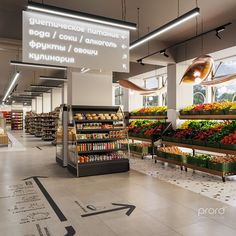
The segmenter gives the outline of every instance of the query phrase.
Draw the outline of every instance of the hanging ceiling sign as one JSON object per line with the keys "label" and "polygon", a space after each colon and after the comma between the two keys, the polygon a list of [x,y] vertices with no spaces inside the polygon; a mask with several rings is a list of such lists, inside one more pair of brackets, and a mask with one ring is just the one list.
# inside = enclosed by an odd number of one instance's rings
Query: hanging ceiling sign
{"label": "hanging ceiling sign", "polygon": [[129,72],[129,30],[93,23],[89,23],[81,20],[77,20],[46,14],[23,11],[23,61],[29,63],[48,64],[55,65],[78,68],[84,67],[92,69],[105,70],[120,72]]}

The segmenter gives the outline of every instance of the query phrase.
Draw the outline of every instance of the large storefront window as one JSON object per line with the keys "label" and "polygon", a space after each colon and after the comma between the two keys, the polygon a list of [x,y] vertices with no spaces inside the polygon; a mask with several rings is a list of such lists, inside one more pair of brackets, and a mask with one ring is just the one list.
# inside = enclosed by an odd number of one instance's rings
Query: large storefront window
{"label": "large storefront window", "polygon": [[[144,79],[144,84],[145,88],[151,89],[152,88],[158,88],[159,86],[159,78],[157,77],[150,77],[152,78]],[[156,106],[160,105],[158,103],[158,96],[143,96],[143,106]]]}
{"label": "large storefront window", "polygon": [[[144,80],[144,84],[145,88],[151,89],[152,88],[156,88],[160,89],[167,86],[167,75],[165,74],[162,75],[145,79]],[[152,96],[143,96],[143,106],[157,106],[166,105],[167,101],[166,100],[166,96],[162,93],[158,93],[158,95]],[[159,97],[160,95],[161,97]],[[164,96],[164,99],[163,97]],[[161,98],[163,99],[160,99]],[[160,104],[161,103],[163,104]]]}
{"label": "large storefront window", "polygon": [[195,85],[193,89],[194,94],[193,95],[193,104],[198,104],[205,103],[206,101],[206,90],[203,86],[199,85]]}
{"label": "large storefront window", "polygon": [[[214,87],[213,90],[213,94],[215,101],[236,101],[236,80],[231,80],[233,81],[230,81],[225,84],[220,84]],[[216,73],[216,78],[214,79],[218,79],[221,77],[219,76],[224,76],[236,73],[236,58],[232,58],[222,62],[224,63],[222,63]],[[216,68],[217,68],[220,62],[217,62],[216,64]]]}

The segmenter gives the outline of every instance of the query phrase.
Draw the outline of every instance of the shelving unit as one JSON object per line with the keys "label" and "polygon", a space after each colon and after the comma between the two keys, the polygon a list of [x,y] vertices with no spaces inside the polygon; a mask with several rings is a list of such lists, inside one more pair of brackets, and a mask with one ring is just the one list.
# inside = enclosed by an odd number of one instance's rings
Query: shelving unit
{"label": "shelving unit", "polygon": [[1,130],[0,135],[0,147],[7,147],[9,143],[9,139],[6,131],[6,118],[2,117],[0,117],[0,132]]}
{"label": "shelving unit", "polygon": [[[116,173],[119,172],[124,172],[129,170],[129,160],[126,155],[127,148],[125,144],[127,141],[127,132],[124,126],[124,117],[120,107],[86,106],[72,106],[71,111],[71,116],[74,117],[73,124],[76,135],[76,140],[68,145],[69,157],[67,168],[78,177],[95,175]],[[75,114],[81,114],[84,118],[79,120]],[[96,119],[92,119],[91,116],[96,117]]]}
{"label": "shelving unit", "polygon": [[3,111],[3,115],[6,120],[6,127],[7,129],[11,129],[11,123],[12,125],[11,118],[11,112],[9,111]]}
{"label": "shelving unit", "polygon": [[30,132],[30,119],[31,113],[29,112],[27,112],[25,118],[25,132],[29,134]]}
{"label": "shelving unit", "polygon": [[36,114],[32,114],[29,118],[29,134],[34,135],[35,135],[35,130],[36,132],[35,128],[35,124]]}
{"label": "shelving unit", "polygon": [[[150,139],[144,138],[139,137],[129,136],[129,139],[133,141],[132,142],[133,144],[135,140],[151,144],[151,148],[152,152],[147,154],[153,155],[152,156],[153,159],[155,153],[154,148],[154,142],[157,140],[154,138]],[[135,120],[139,119],[146,120],[164,120],[166,123],[167,117],[168,116],[144,116],[146,115],[141,116],[137,116],[129,115],[129,120]],[[145,155],[142,154],[144,153],[140,153],[135,151],[131,151],[129,152],[135,156],[140,157],[143,159]]]}
{"label": "shelving unit", "polygon": [[[193,155],[193,157],[196,153],[196,150],[201,151],[205,151],[213,153],[219,153],[229,155],[236,155],[236,150],[227,149],[204,146],[189,144],[181,143],[166,141],[162,141],[162,144],[166,146],[174,146],[192,149]],[[186,172],[188,168],[194,170],[202,171],[203,172],[222,177],[223,182],[225,182],[225,177],[229,176],[236,175],[236,173],[232,172],[225,172],[203,167],[198,167],[200,166],[184,163],[179,163],[181,167],[181,169],[185,168]],[[182,115],[178,118],[180,119],[189,120],[187,119],[194,120],[232,120],[236,119],[236,115]],[[155,157],[155,162],[158,160],[164,162],[165,162],[178,165],[176,164],[178,163],[173,163],[173,162],[174,161],[159,157]]]}
{"label": "shelving unit", "polygon": [[23,130],[23,111],[17,110],[13,111],[12,110],[11,117],[11,126],[12,130]]}
{"label": "shelving unit", "polygon": [[181,115],[180,114],[179,119],[186,120],[236,120],[236,115]]}
{"label": "shelving unit", "polygon": [[166,120],[167,118],[167,116],[129,116],[129,119],[144,119],[153,120],[151,119],[158,120]]}
{"label": "shelving unit", "polygon": [[36,117],[35,115],[35,122],[34,120],[35,130],[35,137],[42,137],[43,134],[42,129],[42,125],[43,119],[41,115],[37,115]]}
{"label": "shelving unit", "polygon": [[42,139],[45,141],[53,141],[55,139],[56,127],[56,121],[57,117],[53,113],[49,114],[51,113],[42,115]]}

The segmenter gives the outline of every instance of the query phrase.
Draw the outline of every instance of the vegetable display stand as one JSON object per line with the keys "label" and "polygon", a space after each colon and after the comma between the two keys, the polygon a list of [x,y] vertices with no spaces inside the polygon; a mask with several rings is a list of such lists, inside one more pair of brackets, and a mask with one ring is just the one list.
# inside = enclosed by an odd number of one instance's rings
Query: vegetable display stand
{"label": "vegetable display stand", "polygon": [[116,106],[71,106],[70,112],[70,116],[73,117],[73,125],[75,132],[75,141],[71,143],[68,143],[68,162],[67,167],[69,171],[73,173],[78,177],[91,176],[96,175],[109,174],[129,171],[129,158],[128,160],[129,150],[127,131],[124,126],[124,116],[120,107]]}
{"label": "vegetable display stand", "polygon": [[[235,155],[235,150],[231,150],[225,149],[216,148],[204,146],[191,145],[187,144],[162,141],[162,144],[166,146],[175,146],[192,149],[193,153],[194,156],[196,152],[196,150],[209,151],[207,152],[220,153],[234,155]],[[229,176],[236,175],[236,171],[234,172],[227,172],[222,170],[222,171],[211,168],[206,168],[199,166],[191,164],[186,163],[182,163],[182,166],[186,168],[186,172],[188,167],[189,168],[193,170],[196,170],[215,175],[222,177],[222,179],[225,183],[225,177]]]}
{"label": "vegetable display stand", "polygon": [[208,115],[196,115],[192,114],[194,115],[181,115],[180,114],[179,119],[186,120],[236,120],[236,114],[234,115],[235,114],[230,115],[232,114],[224,115],[224,114]]}
{"label": "vegetable display stand", "polygon": [[141,115],[143,116],[137,115],[131,115],[130,114],[129,119],[141,119],[156,120],[166,120],[167,118],[167,116],[165,115]]}
{"label": "vegetable display stand", "polygon": [[[130,153],[134,155],[134,156],[138,156],[142,158],[142,159],[146,156],[151,155],[153,160],[155,153],[155,148],[154,144],[157,140],[161,139],[162,135],[169,129],[172,127],[170,122],[166,122],[167,117],[166,115],[162,116],[154,116],[144,115],[140,116],[136,115],[135,116],[131,116],[130,115],[129,120],[136,119],[130,123],[129,128],[129,138],[133,144],[135,140],[144,143],[148,143],[152,145],[149,148],[147,153],[143,154],[138,154],[137,152],[131,151]],[[136,127],[141,127],[141,129],[146,126],[146,130],[142,132],[138,133],[132,131],[135,131]],[[156,121],[149,121],[152,120],[164,120],[164,122]]]}

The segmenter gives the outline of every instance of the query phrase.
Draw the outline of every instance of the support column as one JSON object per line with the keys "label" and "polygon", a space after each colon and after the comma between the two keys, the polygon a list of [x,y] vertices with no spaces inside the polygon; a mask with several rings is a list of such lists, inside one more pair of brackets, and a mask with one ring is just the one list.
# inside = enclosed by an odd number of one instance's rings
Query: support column
{"label": "support column", "polygon": [[167,68],[168,82],[167,93],[168,115],[168,121],[172,122],[174,128],[176,128],[177,127],[179,122],[178,117],[178,111],[183,108],[189,105],[193,105],[193,85],[182,83],[181,85],[180,82],[184,73],[188,66],[188,65],[183,64],[179,63],[180,64],[176,64],[168,65]]}
{"label": "support column", "polygon": [[43,113],[49,113],[51,110],[51,94],[49,93],[43,93]]}
{"label": "support column", "polygon": [[62,103],[62,88],[53,88],[52,91],[52,106],[51,110],[53,111],[56,107],[59,107]]}
{"label": "support column", "polygon": [[32,112],[36,112],[36,99],[32,99],[32,105],[31,103],[32,110],[31,108]]}
{"label": "support column", "polygon": [[39,113],[37,114],[42,113],[42,97],[38,97],[40,96],[36,97],[36,113]]}
{"label": "support column", "polygon": [[100,73],[100,72],[95,73],[91,72],[83,73],[73,71],[69,71],[67,75],[68,81],[68,97],[67,95],[68,100],[68,104],[78,105],[103,106],[112,106],[112,72],[104,72]]}

